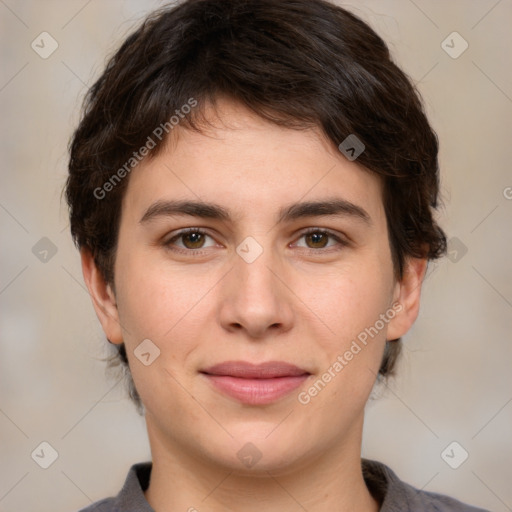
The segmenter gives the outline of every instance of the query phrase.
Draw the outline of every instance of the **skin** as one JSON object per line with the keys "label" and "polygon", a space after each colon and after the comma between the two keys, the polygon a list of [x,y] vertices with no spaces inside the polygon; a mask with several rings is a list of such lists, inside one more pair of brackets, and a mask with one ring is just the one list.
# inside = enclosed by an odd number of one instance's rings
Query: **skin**
{"label": "skin", "polygon": [[[402,281],[394,278],[380,179],[354,162],[348,161],[318,129],[299,131],[273,125],[237,104],[223,98],[208,114],[213,126],[201,133],[176,129],[159,156],[144,161],[132,171],[123,202],[113,288],[106,284],[86,248],[81,251],[84,277],[107,338],[114,343],[125,343],[135,384],[145,406],[153,469],[146,499],[157,512],[181,510],[236,511],[378,511],[379,503],[370,495],[361,473],[360,458],[365,404],[375,382],[386,341],[404,336],[417,317],[426,260],[408,259]],[[227,359],[257,362],[277,360],[294,364],[312,373],[301,388],[269,405],[245,405],[215,390],[199,371]],[[403,308],[306,406],[298,402],[298,392],[308,389],[350,346],[351,342],[397,302]],[[340,197],[364,209],[372,220],[369,224],[354,216],[304,218],[278,225],[276,212],[286,204]],[[143,215],[155,201],[173,199],[205,200],[221,204],[233,215],[232,221],[163,215],[141,222]],[[143,339],[150,339],[160,350],[160,356],[147,367],[135,357],[134,351]],[[250,235],[264,248],[262,254],[250,264],[237,254],[236,247]],[[236,453],[250,441],[263,456],[252,468],[244,467]],[[166,244],[179,229],[201,227],[209,233],[200,240],[185,236],[174,241],[174,247],[189,253],[174,252]],[[343,247],[332,238],[313,239],[300,233],[310,227],[330,230],[350,242]]]}

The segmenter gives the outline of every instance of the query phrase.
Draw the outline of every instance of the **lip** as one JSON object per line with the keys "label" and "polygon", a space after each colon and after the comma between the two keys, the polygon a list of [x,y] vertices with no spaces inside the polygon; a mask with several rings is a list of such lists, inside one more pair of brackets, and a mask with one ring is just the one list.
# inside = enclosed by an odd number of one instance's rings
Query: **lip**
{"label": "lip", "polygon": [[255,364],[243,361],[227,361],[200,371],[216,389],[229,396],[245,404],[262,405],[274,402],[287,395],[297,388],[309,377],[310,373],[306,370],[282,361],[272,361],[259,364]]}

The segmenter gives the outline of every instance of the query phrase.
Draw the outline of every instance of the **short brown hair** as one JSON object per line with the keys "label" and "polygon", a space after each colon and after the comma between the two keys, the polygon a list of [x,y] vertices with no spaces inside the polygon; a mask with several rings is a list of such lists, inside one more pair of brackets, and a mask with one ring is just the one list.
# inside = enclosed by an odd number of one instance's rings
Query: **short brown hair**
{"label": "short brown hair", "polygon": [[[100,271],[108,283],[113,284],[113,272],[122,201],[129,175],[109,186],[108,196],[99,198],[97,193],[132,156],[146,142],[157,126],[164,126],[180,107],[195,97],[198,106],[180,120],[180,128],[199,130],[200,120],[207,104],[214,104],[221,95],[240,102],[266,120],[293,129],[320,127],[336,147],[350,135],[355,135],[366,147],[357,162],[381,178],[391,251],[396,276],[401,279],[406,257],[437,258],[446,252],[446,236],[432,216],[438,204],[439,175],[438,164],[438,140],[425,115],[420,96],[414,85],[392,60],[386,44],[366,23],[342,8],[323,0],[188,0],[154,11],[125,41],[109,61],[103,73],[87,93],[81,121],[70,142],[69,175],[66,186],[66,195],[70,210],[71,233],[76,244],[90,250]],[[400,351],[400,339],[387,343],[380,371],[382,376],[391,374]],[[129,378],[130,394],[140,409],[141,403],[130,376],[125,346],[117,345],[116,362],[124,364]],[[152,158],[159,152],[163,144],[156,144],[147,157]]]}

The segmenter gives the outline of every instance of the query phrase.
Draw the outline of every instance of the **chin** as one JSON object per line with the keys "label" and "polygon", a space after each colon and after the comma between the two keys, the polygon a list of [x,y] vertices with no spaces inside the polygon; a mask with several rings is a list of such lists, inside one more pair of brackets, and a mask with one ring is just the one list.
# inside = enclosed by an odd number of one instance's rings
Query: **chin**
{"label": "chin", "polygon": [[231,471],[239,475],[268,477],[269,472],[274,475],[290,473],[299,466],[305,463],[305,459],[311,454],[313,447],[306,444],[304,438],[297,432],[292,432],[283,426],[276,427],[279,423],[259,422],[257,423],[245,423],[238,428],[234,427],[227,429],[233,437],[226,443],[212,443],[205,448],[211,461],[215,464],[221,466],[227,471]]}

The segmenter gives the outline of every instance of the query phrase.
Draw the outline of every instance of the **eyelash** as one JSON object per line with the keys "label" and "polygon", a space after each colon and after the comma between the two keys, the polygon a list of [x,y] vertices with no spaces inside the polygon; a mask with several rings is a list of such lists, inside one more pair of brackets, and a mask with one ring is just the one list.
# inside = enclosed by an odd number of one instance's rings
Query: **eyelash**
{"label": "eyelash", "polygon": [[[201,228],[196,228],[192,227],[181,230],[163,244],[168,249],[179,253],[198,256],[202,255],[202,248],[198,249],[186,249],[173,247],[173,243],[184,236],[192,233],[196,233],[208,236],[214,238]],[[349,242],[343,239],[334,233],[328,230],[319,228],[309,228],[300,234],[299,239],[310,234],[320,234],[325,235],[335,240],[340,247],[324,249],[323,248],[315,249],[303,248],[308,252],[317,254],[321,252],[325,253],[326,252],[338,251],[349,245]]]}

